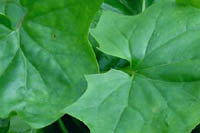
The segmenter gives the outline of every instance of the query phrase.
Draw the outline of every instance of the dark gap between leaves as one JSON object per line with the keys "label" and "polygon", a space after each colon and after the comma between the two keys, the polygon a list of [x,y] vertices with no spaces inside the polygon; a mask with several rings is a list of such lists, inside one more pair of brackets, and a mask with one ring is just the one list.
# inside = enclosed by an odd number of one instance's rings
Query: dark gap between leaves
{"label": "dark gap between leaves", "polygon": [[[69,133],[90,133],[90,131],[88,127],[82,122],[76,119],[69,115],[64,115],[62,118],[62,120],[64,124],[66,129],[67,129]],[[57,121],[52,124],[42,129],[42,133],[62,133],[62,131],[58,121]]]}
{"label": "dark gap between leaves", "polygon": [[199,125],[195,127],[195,129],[190,133],[200,133],[200,123]]}

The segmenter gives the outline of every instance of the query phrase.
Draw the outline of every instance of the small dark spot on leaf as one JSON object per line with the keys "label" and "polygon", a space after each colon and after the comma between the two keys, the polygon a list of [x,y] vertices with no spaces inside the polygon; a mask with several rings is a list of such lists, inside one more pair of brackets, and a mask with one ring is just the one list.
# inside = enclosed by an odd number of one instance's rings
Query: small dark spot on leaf
{"label": "small dark spot on leaf", "polygon": [[57,37],[54,33],[53,36],[53,38],[56,38]]}

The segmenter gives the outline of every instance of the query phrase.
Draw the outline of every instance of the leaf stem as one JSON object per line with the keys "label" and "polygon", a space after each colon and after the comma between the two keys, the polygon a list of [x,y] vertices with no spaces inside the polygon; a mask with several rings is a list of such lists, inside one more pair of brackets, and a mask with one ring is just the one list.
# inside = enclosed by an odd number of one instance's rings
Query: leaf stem
{"label": "leaf stem", "polygon": [[61,130],[62,130],[62,133],[69,133],[67,129],[65,127],[63,122],[61,118],[58,120]]}
{"label": "leaf stem", "polygon": [[142,12],[144,12],[146,8],[146,0],[143,0],[142,5]]}

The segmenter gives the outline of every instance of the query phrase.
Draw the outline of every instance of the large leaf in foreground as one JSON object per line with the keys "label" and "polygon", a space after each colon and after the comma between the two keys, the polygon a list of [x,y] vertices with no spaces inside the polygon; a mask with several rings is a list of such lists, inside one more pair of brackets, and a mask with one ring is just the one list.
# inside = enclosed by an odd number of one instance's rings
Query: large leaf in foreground
{"label": "large leaf in foreground", "polygon": [[70,108],[66,109],[70,114],[85,122],[90,128],[92,133],[181,133],[189,133],[200,121],[200,35],[200,10],[189,6],[188,7],[176,5],[174,2],[163,2],[154,5],[142,14],[134,17],[128,16],[123,16],[109,12],[105,12],[102,17],[99,24],[93,33],[100,45],[100,49],[106,53],[126,59],[131,62],[131,76],[119,71],[113,70],[104,74],[88,76],[88,91],[74,104]]}
{"label": "large leaf in foreground", "polygon": [[[45,126],[64,114],[61,110],[71,104],[81,96],[85,89],[86,84],[84,78],[84,74],[96,73],[98,70],[95,57],[92,51],[91,47],[88,43],[88,30],[92,19],[101,4],[101,0],[95,0],[91,2],[90,0],[59,0],[55,2],[54,0],[36,0],[38,1],[22,0],[18,3],[17,0],[9,0],[7,1],[3,1],[7,10],[3,12],[10,20],[12,24],[12,28],[9,28],[4,25],[0,24],[0,108],[0,117],[6,118],[8,116],[16,113],[34,128],[37,128]],[[19,19],[23,12],[20,12],[15,18],[12,13],[7,9],[12,7],[11,4],[19,8],[24,7],[25,15]],[[17,10],[18,8],[12,8]]]}

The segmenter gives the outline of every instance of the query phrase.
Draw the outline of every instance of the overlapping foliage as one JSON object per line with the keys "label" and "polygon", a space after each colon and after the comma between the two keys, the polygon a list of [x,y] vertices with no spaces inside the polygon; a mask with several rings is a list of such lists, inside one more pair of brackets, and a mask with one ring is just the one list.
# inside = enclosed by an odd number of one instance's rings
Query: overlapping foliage
{"label": "overlapping foliage", "polygon": [[[194,0],[189,1],[179,0],[176,2],[172,0],[166,0],[162,1],[156,0],[104,0],[92,0],[59,0],[56,2],[53,0],[0,0],[0,119],[0,132],[17,132],[17,126],[24,126],[24,132],[28,132],[29,128],[39,128],[44,127],[55,121],[65,114],[68,114],[84,122],[89,128],[92,133],[190,133],[200,122],[200,35],[200,15],[199,2]],[[14,121],[23,121],[21,125],[12,123],[17,123]],[[91,28],[89,38],[88,37],[89,28]],[[89,39],[93,47],[89,45]],[[87,82],[84,77],[89,74],[94,74],[86,76]],[[10,124],[8,118],[12,118]],[[15,115],[19,117],[12,117]]]}

